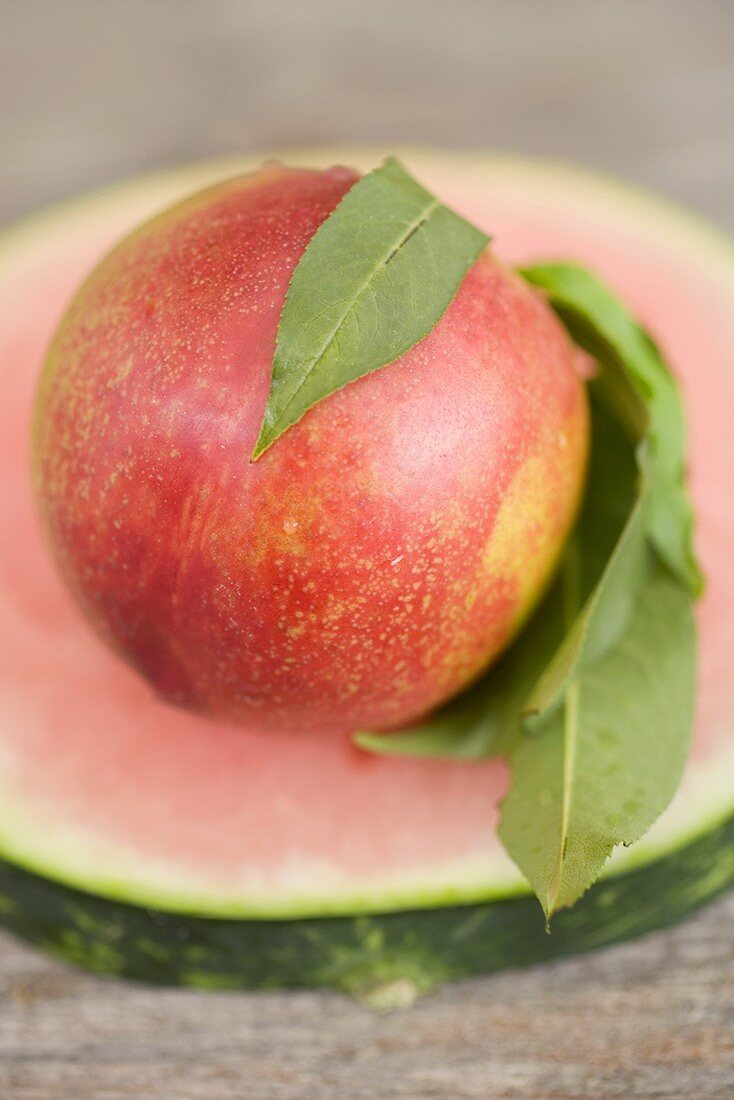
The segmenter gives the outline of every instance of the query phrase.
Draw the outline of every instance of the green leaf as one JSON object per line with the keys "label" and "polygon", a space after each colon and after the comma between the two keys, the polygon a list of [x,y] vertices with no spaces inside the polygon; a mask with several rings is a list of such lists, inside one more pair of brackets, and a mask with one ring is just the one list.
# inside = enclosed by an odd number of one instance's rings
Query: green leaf
{"label": "green leaf", "polygon": [[425,337],[440,320],[468,271],[488,243],[487,236],[442,205],[407,173],[397,160],[390,158],[379,168],[360,179],[315,234],[294,271],[279,323],[270,389],[260,433],[253,454],[254,460],[316,403],[356,379],[391,362]]}
{"label": "green leaf", "polygon": [[648,531],[657,551],[673,573],[698,596],[704,583],[693,552],[693,512],[685,488],[686,433],[680,392],[654,341],[606,286],[594,275],[575,265],[561,263],[533,266],[522,271],[526,279],[546,292],[551,303],[566,325],[573,339],[611,371],[624,372],[647,407],[650,419],[651,487],[648,522]]}
{"label": "green leaf", "polygon": [[[512,787],[502,809],[500,835],[508,851],[533,886],[548,918],[559,908],[572,904],[593,883],[616,844],[631,844],[645,832],[669,802],[680,779],[689,747],[695,692],[695,632],[690,604],[702,585],[692,546],[693,515],[685,489],[685,433],[681,400],[674,381],[653,342],[597,278],[569,264],[530,269],[525,275],[544,290],[574,339],[600,362],[596,395],[614,416],[634,451],[638,472],[636,493],[620,535],[592,589],[583,581],[598,543],[594,510],[608,506],[604,496],[614,492],[615,463],[626,451],[620,439],[607,455],[607,485],[602,464],[593,466],[584,511],[564,561],[563,575],[568,631],[524,705],[524,729],[536,736],[518,736],[511,751]],[[604,421],[594,420],[595,434]]]}
{"label": "green leaf", "polygon": [[502,807],[500,838],[538,896],[548,918],[559,908],[573,904],[595,880],[616,844],[631,844],[647,830],[671,799],[680,780],[690,744],[695,688],[695,632],[689,592],[652,557],[649,576],[622,636],[604,658],[575,677],[565,693],[563,707],[552,714],[539,737],[521,739],[512,755],[512,787]]}
{"label": "green leaf", "polygon": [[615,420],[610,405],[610,394],[620,395],[624,384],[620,378],[613,389],[592,385],[592,443],[586,497],[579,521],[565,553],[565,577],[574,576],[573,599],[564,596],[566,631],[522,708],[526,728],[533,731],[547,711],[559,704],[568,685],[580,670],[596,661],[613,646],[625,628],[646,578],[648,557],[646,521],[650,492],[649,461],[644,439],[626,438],[621,422]]}

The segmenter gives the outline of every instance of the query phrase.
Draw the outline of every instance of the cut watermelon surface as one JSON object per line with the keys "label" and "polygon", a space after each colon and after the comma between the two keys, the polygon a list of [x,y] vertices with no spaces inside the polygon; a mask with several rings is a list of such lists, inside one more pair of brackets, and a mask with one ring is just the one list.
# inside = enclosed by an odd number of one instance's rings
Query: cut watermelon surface
{"label": "cut watermelon surface", "polygon": [[[144,683],[97,640],[70,600],[48,557],[36,520],[28,475],[31,404],[46,344],[76,285],[114,241],[140,221],[186,193],[253,163],[210,164],[138,181],[80,200],[11,229],[0,242],[0,471],[4,504],[0,542],[0,856],[0,920],[58,953],[104,971],[197,984],[244,985],[332,984],[359,991],[402,980],[422,989],[441,979],[589,947],[671,921],[734,881],[734,675],[734,523],[731,512],[734,464],[728,423],[734,410],[734,249],[707,225],[657,199],[576,169],[531,160],[407,153],[403,157],[415,174],[450,205],[491,234],[497,254],[512,263],[564,258],[586,264],[607,279],[657,337],[683,384],[691,431],[691,482],[698,515],[699,551],[709,585],[699,611],[701,656],[695,744],[684,782],[672,806],[641,843],[614,856],[607,878],[545,935],[540,908],[496,839],[497,808],[508,778],[501,762],[467,763],[372,757],[338,737],[254,733],[202,720],[155,701]],[[336,161],[369,169],[382,151],[332,150],[288,156],[287,160],[320,167]]]}

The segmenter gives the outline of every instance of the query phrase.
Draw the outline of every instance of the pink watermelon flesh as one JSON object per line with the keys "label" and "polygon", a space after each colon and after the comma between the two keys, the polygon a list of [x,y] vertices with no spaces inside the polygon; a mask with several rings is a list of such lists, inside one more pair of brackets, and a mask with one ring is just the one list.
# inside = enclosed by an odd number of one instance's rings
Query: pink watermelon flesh
{"label": "pink watermelon flesh", "polygon": [[[496,839],[497,805],[507,783],[506,768],[499,762],[471,764],[377,758],[361,753],[342,738],[251,733],[198,719],[155,701],[144,683],[98,642],[68,597],[49,559],[36,522],[28,475],[30,408],[49,335],[78,281],[117,237],[165,203],[223,173],[221,164],[136,183],[59,211],[13,231],[0,246],[0,473],[3,489],[0,550],[0,853],[34,870],[87,889],[165,908],[205,913],[277,916],[399,908],[508,895],[526,889]],[[734,458],[730,422],[734,407],[734,252],[709,229],[673,208],[582,172],[534,162],[408,155],[412,169],[448,203],[492,234],[497,253],[512,263],[562,257],[588,264],[609,280],[657,336],[684,383],[692,435],[691,479],[699,518],[699,548],[709,586],[700,610],[700,687],[694,753],[676,802],[641,844],[612,861],[612,869],[649,859],[682,843],[734,809],[734,568]],[[313,164],[337,159],[369,167],[377,153],[303,157]]]}

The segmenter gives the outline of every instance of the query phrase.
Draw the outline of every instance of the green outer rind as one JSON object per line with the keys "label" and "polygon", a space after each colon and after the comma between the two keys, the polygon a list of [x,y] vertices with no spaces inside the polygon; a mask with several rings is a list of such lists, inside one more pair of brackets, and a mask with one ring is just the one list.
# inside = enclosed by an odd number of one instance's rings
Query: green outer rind
{"label": "green outer rind", "polygon": [[4,862],[0,863],[0,924],[64,960],[100,973],[157,983],[211,989],[270,989],[315,986],[336,988],[383,1007],[405,1002],[445,981],[534,963],[609,945],[679,921],[734,883],[734,817],[711,834],[646,867],[598,884],[572,909],[563,911],[554,918],[549,935],[536,899],[520,898],[500,902],[366,916],[254,921],[187,917],[133,906],[76,891]]}

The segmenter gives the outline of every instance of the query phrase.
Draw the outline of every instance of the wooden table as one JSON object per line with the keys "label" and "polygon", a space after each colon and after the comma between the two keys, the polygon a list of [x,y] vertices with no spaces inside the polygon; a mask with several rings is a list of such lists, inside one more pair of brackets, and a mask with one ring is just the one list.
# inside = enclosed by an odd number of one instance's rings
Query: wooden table
{"label": "wooden table", "polygon": [[[276,4],[207,0],[0,0],[0,220],[93,184],[156,165],[245,149],[338,141],[502,147],[575,159],[663,189],[734,229],[734,3],[730,0],[618,0],[614,5],[585,0],[512,0],[373,0],[369,9],[336,0]],[[673,1100],[734,1097],[734,895],[677,929],[586,958],[448,986],[404,1013],[381,1017],[340,996],[324,993],[226,995],[153,990],[91,979],[0,936],[0,1100],[346,1100],[653,1097]]]}

